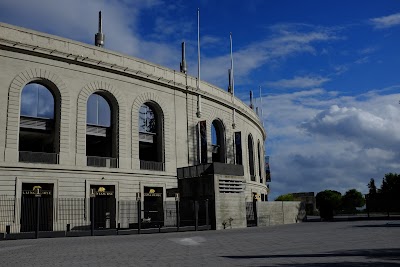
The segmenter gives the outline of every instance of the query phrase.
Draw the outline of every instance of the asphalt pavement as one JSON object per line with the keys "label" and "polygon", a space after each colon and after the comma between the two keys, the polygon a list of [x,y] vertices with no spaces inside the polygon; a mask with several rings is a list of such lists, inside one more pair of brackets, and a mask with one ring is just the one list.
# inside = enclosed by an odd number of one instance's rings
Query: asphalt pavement
{"label": "asphalt pavement", "polygon": [[193,232],[115,236],[107,236],[64,238],[48,238],[29,240],[9,240],[0,242],[0,266],[302,266],[306,267],[325,266],[400,266],[400,221],[356,221],[354,222],[310,222],[278,226]]}

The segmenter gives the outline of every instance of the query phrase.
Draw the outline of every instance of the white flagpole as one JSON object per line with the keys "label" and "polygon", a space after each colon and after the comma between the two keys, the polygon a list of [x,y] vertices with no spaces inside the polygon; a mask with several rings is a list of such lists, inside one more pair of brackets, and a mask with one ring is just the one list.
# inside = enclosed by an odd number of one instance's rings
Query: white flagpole
{"label": "white flagpole", "polygon": [[233,54],[232,50],[233,52],[232,45],[232,33],[230,33],[230,48],[231,64],[231,84],[232,88],[231,88],[233,96],[234,94],[234,77],[233,60]]}
{"label": "white flagpole", "polygon": [[260,98],[260,110],[261,108],[260,112],[260,116],[263,127],[264,126],[263,115],[263,110],[262,101],[263,103],[262,98],[262,93],[261,86],[259,86]]}
{"label": "white flagpole", "polygon": [[[200,90],[200,12],[198,7],[197,14],[198,33],[198,70],[197,85],[197,89]],[[201,116],[201,96],[199,92],[198,91],[197,108],[197,112],[196,114],[199,119]]]}
{"label": "white flagpole", "polygon": [[197,17],[198,31],[198,37],[197,35],[198,39],[197,41],[198,45],[198,82],[197,86],[199,90],[200,88],[200,12],[198,7],[197,13]]}
{"label": "white flagpole", "polygon": [[[231,85],[232,99],[232,103],[234,106],[234,91],[235,93],[234,84],[234,73],[233,60],[233,56],[232,39],[232,34],[230,31],[230,48],[231,66]],[[236,126],[235,119],[235,109],[233,106],[232,120],[232,126],[233,130]]]}

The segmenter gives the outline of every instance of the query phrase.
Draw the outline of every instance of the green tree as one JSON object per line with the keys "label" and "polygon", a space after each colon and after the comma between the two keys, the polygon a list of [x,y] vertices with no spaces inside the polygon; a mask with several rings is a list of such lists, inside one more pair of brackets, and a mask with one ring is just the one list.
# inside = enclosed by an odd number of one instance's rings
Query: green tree
{"label": "green tree", "polygon": [[364,206],[365,202],[365,200],[361,192],[360,192],[355,189],[350,189],[352,190],[348,190],[342,198],[342,207],[346,213],[350,213],[355,214],[357,210],[358,209],[355,208]]}
{"label": "green tree", "polygon": [[377,191],[377,186],[376,188],[375,182],[373,178],[371,178],[370,182],[368,184],[369,191],[369,195],[376,195]]}
{"label": "green tree", "polygon": [[387,173],[383,179],[382,178],[382,183],[379,189],[376,188],[374,179],[371,179],[368,185],[369,191],[367,202],[369,211],[385,211],[389,213],[391,211],[400,211],[400,174],[392,173]]}
{"label": "green tree", "polygon": [[381,187],[379,191],[381,200],[381,205],[384,205],[385,209],[389,212],[390,211],[400,211],[400,174],[392,173],[387,173],[389,174],[385,174],[385,176],[383,179]]}
{"label": "green tree", "polygon": [[319,192],[316,196],[316,205],[319,210],[321,218],[325,220],[331,220],[336,212],[340,209],[341,203],[341,197],[342,199],[341,193],[333,190],[327,190]]}
{"label": "green tree", "polygon": [[277,201],[296,201],[299,199],[297,199],[292,195],[294,194],[290,194],[290,193],[288,194],[284,194],[279,196],[274,200]]}

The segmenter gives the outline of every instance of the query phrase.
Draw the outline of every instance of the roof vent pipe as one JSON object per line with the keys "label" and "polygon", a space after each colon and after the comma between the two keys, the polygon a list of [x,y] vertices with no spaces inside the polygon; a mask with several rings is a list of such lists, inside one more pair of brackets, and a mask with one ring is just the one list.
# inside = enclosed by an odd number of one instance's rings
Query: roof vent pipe
{"label": "roof vent pipe", "polygon": [[253,109],[254,109],[253,100],[253,93],[250,89],[250,108]]}
{"label": "roof vent pipe", "polygon": [[185,75],[187,72],[186,58],[185,55],[185,42],[182,42],[182,60],[180,64],[180,72],[184,73]]}
{"label": "roof vent pipe", "polygon": [[99,47],[104,47],[104,44],[105,36],[102,32],[102,19],[101,10],[99,13],[98,31],[98,32],[99,33],[95,34],[95,45]]}

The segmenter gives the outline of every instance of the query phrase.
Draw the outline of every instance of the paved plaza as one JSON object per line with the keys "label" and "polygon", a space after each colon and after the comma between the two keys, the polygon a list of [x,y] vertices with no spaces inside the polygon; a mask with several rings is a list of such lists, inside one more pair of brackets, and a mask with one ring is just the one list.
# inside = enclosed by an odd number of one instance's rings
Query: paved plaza
{"label": "paved plaza", "polygon": [[359,221],[355,222],[311,222],[288,225],[230,230],[177,233],[132,235],[122,236],[87,237],[4,241],[0,242],[0,266],[305,266],[400,266],[400,221]]}

